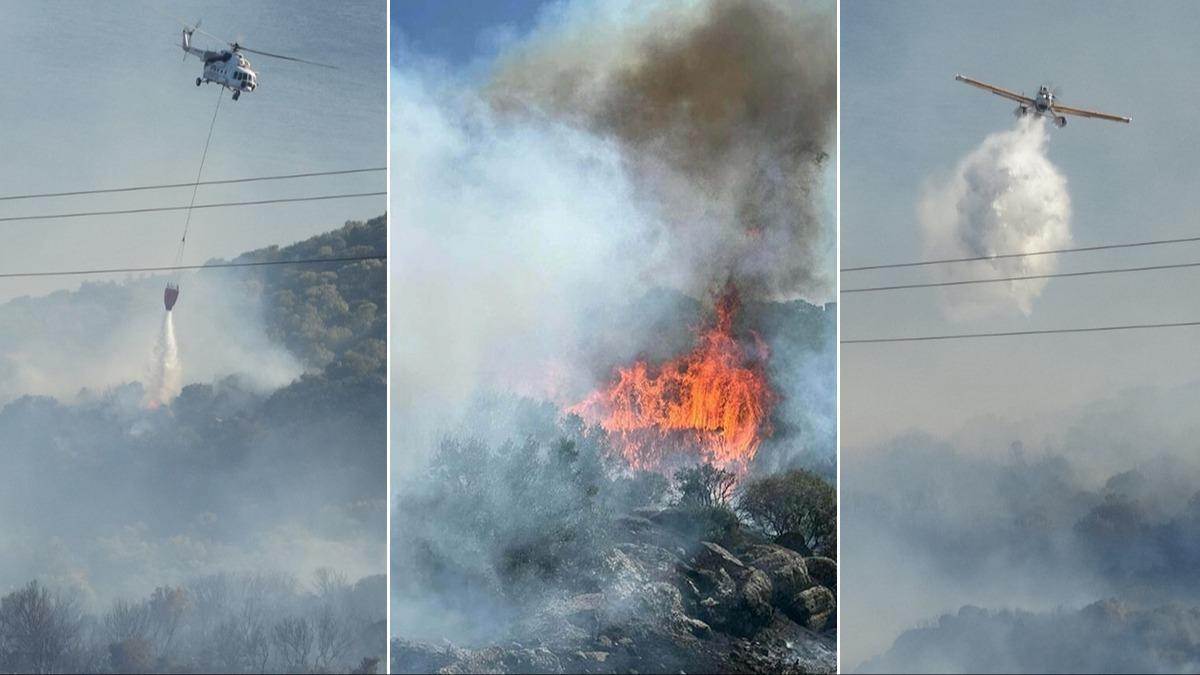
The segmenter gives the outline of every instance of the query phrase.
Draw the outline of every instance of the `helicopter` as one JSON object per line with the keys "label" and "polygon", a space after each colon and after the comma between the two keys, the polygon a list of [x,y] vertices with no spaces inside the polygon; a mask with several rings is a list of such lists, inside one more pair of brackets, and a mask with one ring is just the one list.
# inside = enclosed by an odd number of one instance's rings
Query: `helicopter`
{"label": "helicopter", "polygon": [[[182,34],[182,46],[185,61],[188,54],[195,55],[204,62],[203,74],[194,81],[197,87],[209,82],[215,83],[233,91],[232,99],[236,101],[243,92],[252,92],[258,87],[258,77],[244,53],[251,53],[268,57],[298,62],[325,68],[336,69],[334,66],[289,56],[271,53],[250,48],[235,42],[227,42],[199,29],[199,21],[193,26],[185,25]],[[229,45],[228,49],[214,51],[202,49],[192,46],[192,37],[196,31]]]}

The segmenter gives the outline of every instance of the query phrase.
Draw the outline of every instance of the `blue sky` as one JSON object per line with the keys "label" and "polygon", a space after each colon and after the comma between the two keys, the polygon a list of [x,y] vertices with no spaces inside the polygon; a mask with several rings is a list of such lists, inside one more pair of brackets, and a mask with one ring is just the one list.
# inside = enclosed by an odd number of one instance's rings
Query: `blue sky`
{"label": "blue sky", "polygon": [[494,50],[494,39],[506,33],[517,34],[526,33],[531,27],[544,0],[462,0],[454,2],[432,2],[425,0],[395,0],[391,7],[391,22],[394,35],[402,33],[409,46],[416,52],[461,66]]}
{"label": "blue sky", "polygon": [[[214,85],[194,86],[202,64],[195,58],[182,59],[180,27],[171,17],[202,21],[204,30],[260,49],[335,64],[336,71],[249,55],[259,75],[259,89],[233,104],[225,93],[204,177],[223,178],[386,165],[386,4],[384,0],[338,3],[310,0],[246,3],[233,1],[156,3],[140,0],[93,3],[20,0],[4,2],[0,42],[7,70],[21,74],[19,85],[0,88],[0,153],[0,183],[5,194],[86,189],[193,180],[218,93]],[[5,245],[0,247],[0,270],[13,271],[171,264],[184,215],[171,212],[121,217],[5,223]],[[383,196],[344,201],[195,211],[186,262],[195,263],[273,244],[287,244],[336,227],[350,219],[365,219],[385,212]],[[196,202],[252,200],[309,194],[384,190],[383,173],[343,178],[201,188]],[[0,216],[185,204],[191,192],[185,190],[0,203]],[[0,284],[0,300],[77,286],[82,278],[66,277],[49,280],[7,280]],[[217,42],[197,35],[197,47],[218,48]]]}
{"label": "blue sky", "polygon": [[[1074,242],[1080,246],[1195,235],[1197,226],[1200,138],[1194,131],[1200,96],[1190,84],[1200,56],[1193,29],[1200,19],[1200,6],[1189,3],[1156,3],[1154,13],[1130,3],[869,2],[850,0],[842,4],[842,118],[841,237],[843,266],[924,259],[916,210],[924,184],[946,174],[990,133],[1013,128],[1012,103],[953,81],[956,72],[1029,93],[1045,82],[1058,86],[1063,103],[1134,116],[1131,126],[1078,118],[1051,134],[1048,155],[1066,177],[1072,202]],[[945,434],[976,428],[980,417],[1053,419],[1060,412],[1130,387],[1172,385],[1196,379],[1200,364],[1195,332],[1184,329],[1075,336],[845,347],[842,354],[842,435],[845,452],[914,428]],[[843,338],[855,338],[1192,320],[1200,318],[1195,302],[1195,270],[1052,280],[1028,317],[1014,310],[968,321],[947,317],[937,291],[916,290],[843,297]],[[1200,244],[1059,257],[1060,271],[1192,261],[1200,254]],[[933,270],[921,269],[843,275],[842,287],[936,279]],[[959,278],[990,276],[989,269],[958,266]]]}

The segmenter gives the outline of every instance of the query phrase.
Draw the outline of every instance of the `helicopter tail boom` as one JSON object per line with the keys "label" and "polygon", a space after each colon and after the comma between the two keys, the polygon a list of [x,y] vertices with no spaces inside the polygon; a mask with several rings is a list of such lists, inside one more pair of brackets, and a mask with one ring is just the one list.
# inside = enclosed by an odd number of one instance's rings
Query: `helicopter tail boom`
{"label": "helicopter tail boom", "polygon": [[184,52],[185,60],[187,54],[192,54],[205,61],[208,54],[206,50],[193,47],[191,44],[193,34],[198,30],[199,22],[194,26],[185,26],[182,32],[182,36],[181,47]]}

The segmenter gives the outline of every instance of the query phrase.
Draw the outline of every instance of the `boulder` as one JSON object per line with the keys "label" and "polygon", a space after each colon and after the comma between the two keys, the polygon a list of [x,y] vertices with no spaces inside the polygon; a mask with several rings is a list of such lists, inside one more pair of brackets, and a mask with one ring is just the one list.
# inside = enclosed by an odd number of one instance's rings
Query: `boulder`
{"label": "boulder", "polygon": [[696,605],[701,618],[713,628],[736,636],[750,636],[772,620],[774,610],[772,603],[773,591],[769,577],[758,569],[750,569],[744,574],[740,583],[735,583],[724,569],[717,571],[718,585]]}
{"label": "boulder", "polygon": [[575,654],[576,658],[582,661],[590,661],[598,663],[604,663],[608,658],[610,652],[602,651],[580,651]]}
{"label": "boulder", "polygon": [[743,555],[752,567],[761,571],[769,577],[773,588],[772,601],[781,608],[786,608],[797,595],[815,585],[808,571],[805,559],[797,552],[778,545],[769,544],[750,547]]}
{"label": "boulder", "polygon": [[704,530],[704,522],[699,519],[694,511],[676,507],[659,508],[647,507],[633,510],[633,516],[644,518],[656,525],[673,533],[690,538],[698,536]]}
{"label": "boulder", "polygon": [[789,616],[798,623],[816,631],[824,629],[830,618],[836,610],[836,598],[830,590],[821,586],[815,586],[796,595],[793,601],[786,610]]}
{"label": "boulder", "polygon": [[835,560],[825,557],[808,557],[805,561],[809,574],[816,583],[830,589],[836,594],[837,586],[837,564]]}
{"label": "boulder", "polygon": [[756,569],[751,571],[739,588],[733,616],[730,625],[731,632],[737,635],[747,636],[752,635],[760,628],[770,623],[774,613],[774,608],[772,604],[773,592],[772,582],[766,574]]}
{"label": "boulder", "polygon": [[832,610],[823,613],[811,616],[807,622],[806,627],[815,632],[820,632],[836,628],[836,610]]}
{"label": "boulder", "polygon": [[680,620],[681,626],[694,636],[698,638],[707,640],[712,638],[713,634],[712,628],[704,621],[683,615]]}
{"label": "boulder", "polygon": [[715,572],[722,569],[735,579],[741,576],[747,571],[744,563],[723,547],[713,542],[703,541],[694,558],[694,566],[697,570]]}
{"label": "boulder", "polygon": [[804,557],[810,557],[814,555],[807,543],[806,537],[799,532],[793,531],[788,531],[777,536],[774,543],[780,546],[790,549],[799,553]]}

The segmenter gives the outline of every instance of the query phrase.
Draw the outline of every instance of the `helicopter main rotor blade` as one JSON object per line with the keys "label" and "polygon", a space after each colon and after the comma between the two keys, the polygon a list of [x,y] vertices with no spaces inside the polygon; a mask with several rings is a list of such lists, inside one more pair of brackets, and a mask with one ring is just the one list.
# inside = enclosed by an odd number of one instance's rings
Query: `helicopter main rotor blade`
{"label": "helicopter main rotor blade", "polygon": [[158,8],[154,3],[149,6],[161,15],[171,19],[183,26],[183,28],[191,32],[201,34],[222,43],[228,43],[228,41],[204,30],[200,29],[201,19],[197,20],[193,23],[172,14],[165,12]]}
{"label": "helicopter main rotor blade", "polygon": [[316,62],[289,56],[270,53],[246,47],[236,43],[231,43],[231,46],[236,50],[247,52],[269,57],[285,60],[293,61],[315,66],[332,69],[337,69],[337,67],[332,65]]}
{"label": "helicopter main rotor blade", "polygon": [[194,32],[199,33],[208,37],[223,43],[227,43],[229,42],[221,38],[199,28],[199,22],[197,22],[197,25],[193,27]]}

